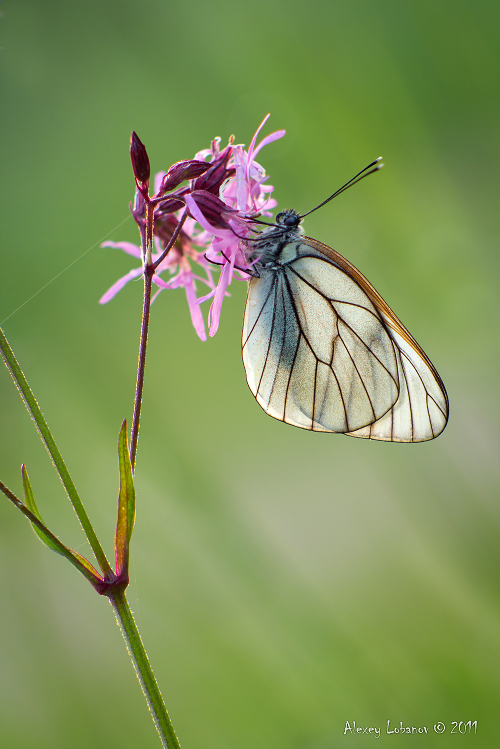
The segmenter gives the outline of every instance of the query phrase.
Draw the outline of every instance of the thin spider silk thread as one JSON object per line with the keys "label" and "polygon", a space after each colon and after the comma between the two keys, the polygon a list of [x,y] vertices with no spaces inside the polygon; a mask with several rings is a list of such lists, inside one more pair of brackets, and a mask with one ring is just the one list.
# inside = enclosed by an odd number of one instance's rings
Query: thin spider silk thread
{"label": "thin spider silk thread", "polygon": [[129,215],[99,240],[90,247],[77,258],[73,261],[65,268],[56,275],[37,291],[21,305],[0,322],[0,325],[2,325],[21,310],[26,305],[30,302],[39,294],[43,291],[62,275],[66,272],[92,250],[99,245],[118,228],[121,226],[133,216]]}

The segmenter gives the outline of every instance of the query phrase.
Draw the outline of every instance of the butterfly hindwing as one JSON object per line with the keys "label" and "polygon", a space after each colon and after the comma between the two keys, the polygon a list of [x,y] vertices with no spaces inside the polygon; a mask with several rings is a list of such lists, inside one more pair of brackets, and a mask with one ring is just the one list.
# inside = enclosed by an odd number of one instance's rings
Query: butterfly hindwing
{"label": "butterfly hindwing", "polygon": [[438,374],[429,360],[410,335],[401,335],[408,331],[398,322],[402,328],[392,327],[394,321],[390,318],[386,318],[389,332],[393,340],[397,355],[400,386],[400,395],[390,412],[373,424],[355,432],[351,436],[362,437],[388,441],[417,442],[431,439],[439,435],[446,425],[448,416],[448,400],[444,386]]}

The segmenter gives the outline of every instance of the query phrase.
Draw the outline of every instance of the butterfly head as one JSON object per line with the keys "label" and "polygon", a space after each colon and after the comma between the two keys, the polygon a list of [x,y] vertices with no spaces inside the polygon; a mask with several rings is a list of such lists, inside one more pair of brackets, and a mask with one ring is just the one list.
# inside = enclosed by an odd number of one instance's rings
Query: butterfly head
{"label": "butterfly head", "polygon": [[291,242],[296,241],[303,235],[303,230],[301,226],[302,217],[294,209],[288,209],[279,213],[276,217],[274,224],[268,224],[266,229],[256,238],[250,242],[249,262],[256,262],[257,266],[264,266],[275,262],[284,246]]}
{"label": "butterfly head", "polygon": [[302,219],[300,215],[293,209],[288,209],[276,215],[276,226],[282,227],[286,230],[292,230],[296,228],[300,225]]}

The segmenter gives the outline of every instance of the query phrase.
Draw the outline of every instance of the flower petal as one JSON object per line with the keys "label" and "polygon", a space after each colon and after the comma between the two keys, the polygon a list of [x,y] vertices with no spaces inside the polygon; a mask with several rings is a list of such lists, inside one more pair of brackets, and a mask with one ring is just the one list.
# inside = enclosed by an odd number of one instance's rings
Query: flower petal
{"label": "flower petal", "polygon": [[248,155],[249,161],[252,157],[254,148],[258,134],[265,124],[270,117],[270,113],[268,113],[258,127],[253,137],[248,149]]}
{"label": "flower petal", "polygon": [[205,301],[206,301],[213,298],[216,292],[216,289],[213,289],[212,291],[205,295],[199,298],[198,298],[196,303],[199,305]]}
{"label": "flower petal", "polygon": [[257,154],[264,146],[281,138],[286,134],[286,130],[278,130],[263,138],[253,152],[251,157],[254,158]]}
{"label": "flower petal", "polygon": [[203,317],[201,309],[197,301],[194,281],[192,279],[191,283],[186,283],[185,288],[187,300],[193,325],[197,334],[202,341],[206,341],[207,339]]}
{"label": "flower petal", "polygon": [[154,180],[154,194],[156,195],[160,192],[161,185],[166,174],[167,173],[163,171],[156,173]]}
{"label": "flower petal", "polygon": [[185,200],[186,200],[186,204],[191,214],[205,230],[209,232],[214,236],[224,238],[233,233],[226,229],[222,229],[214,227],[208,222],[194,199],[191,195],[186,195]]}
{"label": "flower petal", "polygon": [[124,276],[112,285],[99,301],[100,304],[104,304],[111,300],[129,281],[141,276],[143,272],[142,268],[143,267],[131,270],[128,274]]}
{"label": "flower petal", "polygon": [[210,337],[214,336],[218,330],[222,305],[225,295],[228,284],[229,285],[232,275],[230,263],[226,263],[222,269],[219,280],[209,314],[210,320],[210,328],[209,333]]}
{"label": "flower petal", "polygon": [[141,258],[141,251],[140,247],[132,243],[128,242],[116,242],[108,241],[101,244],[101,247],[111,247],[123,250],[126,253],[138,258]]}
{"label": "flower petal", "polygon": [[159,276],[155,274],[154,274],[152,278],[152,282],[157,286],[158,286],[160,290],[164,290],[168,288],[172,288],[170,282],[166,282]]}

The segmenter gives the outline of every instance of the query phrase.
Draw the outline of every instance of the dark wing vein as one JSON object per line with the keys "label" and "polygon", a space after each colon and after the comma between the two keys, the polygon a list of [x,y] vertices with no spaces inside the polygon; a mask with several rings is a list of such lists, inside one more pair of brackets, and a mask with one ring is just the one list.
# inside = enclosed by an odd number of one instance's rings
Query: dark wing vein
{"label": "dark wing vein", "polygon": [[273,290],[273,287],[275,280],[274,278],[272,283],[268,294],[264,302],[261,307],[260,311],[245,341],[242,345],[242,348],[244,348],[249,340],[261,316],[269,298]]}
{"label": "dark wing vein", "polygon": [[[300,335],[299,335],[297,344],[295,350],[292,364],[288,375],[288,379],[286,387],[282,420],[285,420],[286,404],[290,381],[300,342]],[[287,334],[287,320],[285,312],[283,315],[283,330],[282,343],[276,371],[278,372],[282,361],[283,351],[285,346]],[[286,309],[283,285],[281,283],[281,293],[283,306],[283,310]],[[270,398],[271,400],[275,388],[277,377],[275,376],[271,390]]]}
{"label": "dark wing vein", "polygon": [[[291,290],[289,281],[285,272],[284,276],[289,297],[294,313],[299,332],[299,342],[297,348],[297,352],[300,346],[300,339],[303,338],[310,350],[316,361],[316,374],[318,363],[326,364],[330,370],[334,377],[337,384],[339,394],[341,399],[345,422],[349,431],[349,419],[347,407],[341,385],[336,372],[333,367],[333,360],[329,363],[319,358],[316,354],[313,347],[303,329],[300,320],[293,295]],[[315,376],[314,402],[316,395],[316,378]],[[303,280],[300,275],[291,269],[297,276]],[[314,290],[322,296],[318,290],[311,286]],[[313,407],[312,418],[314,421],[314,409]],[[338,317],[336,310],[332,307],[335,314]],[[344,346],[347,351],[347,347],[343,340]]]}
{"label": "dark wing vein", "polygon": [[[412,401],[411,395],[408,378],[406,372],[404,365],[403,358],[403,352],[399,350],[400,356],[401,366],[402,372],[405,382],[406,389],[408,398],[408,405],[410,414],[411,432],[411,441],[414,442],[414,421]],[[409,361],[408,357],[405,358]]]}
{"label": "dark wing vein", "polygon": [[286,421],[286,413],[288,401],[290,384],[291,380],[297,357],[298,351],[300,347],[301,336],[300,331],[297,338],[297,342],[295,350],[288,377],[284,402],[283,413],[282,421]]}
{"label": "dark wing vein", "polygon": [[271,290],[274,290],[273,308],[272,321],[270,334],[268,339],[268,343],[267,350],[264,363],[257,388],[257,392],[259,391],[261,386],[264,375],[267,365],[270,351],[273,339],[274,328],[275,324],[276,316],[276,303],[277,299],[276,288],[277,284],[276,282],[276,278],[273,278],[271,289],[266,299],[266,304],[271,294]]}
{"label": "dark wing vein", "polygon": [[[286,267],[302,281],[326,301],[330,303],[336,315],[353,334],[365,348],[369,353],[375,359],[391,378],[398,388],[398,383],[393,375],[379,358],[369,347],[360,336],[337,310],[334,306],[335,302],[352,306],[370,314],[381,326],[390,338],[392,339],[385,323],[381,316],[363,305],[352,302],[340,300],[335,300],[322,293],[323,292],[308,281],[290,265]],[[300,258],[307,257],[318,259],[314,256],[307,255]],[[336,264],[330,263],[333,267],[337,268]]]}
{"label": "dark wing vein", "polygon": [[[375,421],[377,418],[371,396],[369,394],[365,382],[358,369],[358,367],[351,353],[344,340],[340,331],[339,330],[338,337],[342,342],[347,353],[357,374],[365,392],[371,408],[373,415]],[[346,326],[356,335],[354,331],[343,321]],[[365,344],[365,348],[372,353],[369,348]],[[388,410],[393,406],[389,406]],[[393,377],[395,383],[396,383]],[[333,367],[332,370],[333,372]]]}
{"label": "dark wing vein", "polygon": [[[363,340],[357,332],[338,312],[332,304],[332,308],[334,309],[336,315],[342,322],[352,333],[365,348],[369,353],[380,365],[387,373],[391,378],[396,386],[399,387],[398,383],[392,373],[388,369],[385,365],[380,359],[370,348]],[[380,321],[383,328],[387,332],[385,326],[382,321]],[[365,308],[360,306],[361,309],[367,309]],[[339,337],[341,337],[340,332],[339,333]],[[392,337],[391,340],[392,343]]]}

